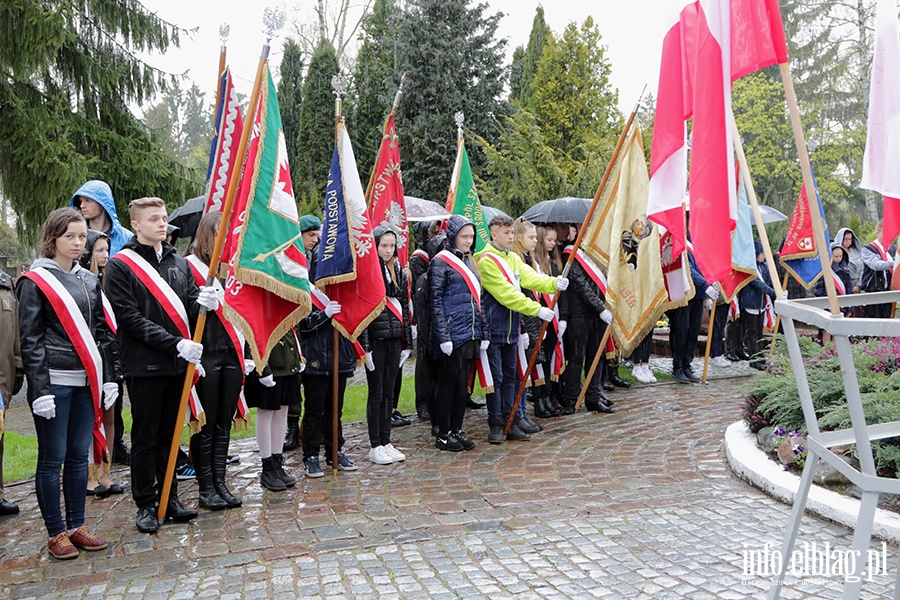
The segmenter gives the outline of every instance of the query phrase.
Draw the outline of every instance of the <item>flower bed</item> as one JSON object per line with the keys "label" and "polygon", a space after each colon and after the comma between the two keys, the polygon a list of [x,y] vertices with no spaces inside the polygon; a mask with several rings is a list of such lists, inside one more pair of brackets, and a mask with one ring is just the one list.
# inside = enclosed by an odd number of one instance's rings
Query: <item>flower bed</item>
{"label": "flower bed", "polygon": [[[745,390],[747,395],[743,411],[744,420],[754,435],[767,426],[783,432],[779,445],[793,437],[785,432],[799,433],[806,429],[801,404],[788,353],[782,341],[768,370],[755,375]],[[900,420],[900,338],[877,338],[853,342],[852,348],[863,405],[869,425]],[[819,427],[824,431],[850,428],[851,424],[838,358],[833,344],[822,346],[811,338],[799,338]],[[900,439],[872,441],[876,465],[880,475],[895,477],[900,466]],[[789,463],[795,468],[802,468],[802,460]],[[790,455],[794,455],[795,443],[791,441]],[[805,448],[797,455],[805,453]]]}

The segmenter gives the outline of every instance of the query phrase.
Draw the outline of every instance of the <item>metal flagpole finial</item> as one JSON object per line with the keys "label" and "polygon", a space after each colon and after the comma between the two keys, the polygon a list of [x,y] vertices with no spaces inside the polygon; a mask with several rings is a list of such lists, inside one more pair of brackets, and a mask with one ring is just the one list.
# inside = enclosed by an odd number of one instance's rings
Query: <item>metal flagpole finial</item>
{"label": "metal flagpole finial", "polygon": [[267,43],[271,41],[274,37],[283,27],[286,19],[286,12],[280,8],[274,7],[265,7],[263,14],[263,22],[264,28],[263,32],[267,39]]}
{"label": "metal flagpole finial", "polygon": [[348,86],[349,80],[347,76],[343,75],[336,75],[332,77],[331,84],[335,95],[340,99],[345,94]]}
{"label": "metal flagpole finial", "polygon": [[219,27],[219,35],[223,46],[226,46],[230,33],[230,26],[226,23],[222,23]]}
{"label": "metal flagpole finial", "polygon": [[464,112],[460,111],[455,114],[455,121],[457,125],[458,131],[458,138],[463,136],[462,128],[464,121]]}

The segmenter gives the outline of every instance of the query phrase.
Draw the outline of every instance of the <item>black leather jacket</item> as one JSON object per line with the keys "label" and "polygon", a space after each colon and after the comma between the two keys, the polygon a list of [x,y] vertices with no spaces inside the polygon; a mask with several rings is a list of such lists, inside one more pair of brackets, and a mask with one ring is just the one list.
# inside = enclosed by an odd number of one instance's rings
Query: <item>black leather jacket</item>
{"label": "black leather jacket", "polygon": [[560,302],[560,320],[597,318],[605,309],[605,298],[599,287],[590,277],[576,259],[571,266],[568,277],[570,284],[567,290],[563,294],[564,301]]}
{"label": "black leather jacket", "polygon": [[[169,376],[184,373],[187,368],[187,362],[178,356],[177,345],[184,338],[157,300],[124,262],[113,257],[107,265],[105,279],[106,292],[113,307],[118,324],[118,337],[122,369],[126,376],[143,377]],[[200,306],[196,302],[199,291],[187,262],[184,258],[178,255],[174,247],[164,242],[162,258],[158,263],[153,247],[141,244],[133,237],[122,249],[132,249],[154,267],[180,298],[187,312],[192,334]]]}
{"label": "black leather jacket", "polygon": [[[366,328],[360,338],[360,342],[366,351],[371,351],[371,342],[378,339],[401,339],[401,349],[412,349],[412,339],[410,325],[408,279],[406,274],[400,267],[399,263],[395,261],[394,265],[395,275],[399,285],[394,285],[393,280],[385,276],[383,277],[386,290],[386,297],[398,300],[401,308],[402,323],[386,305],[382,311]],[[385,264],[379,256],[379,262],[384,275]]]}
{"label": "black leather jacket", "polygon": [[[46,395],[51,395],[50,370],[73,371],[83,371],[84,367],[55,310],[37,284],[23,276],[18,282],[16,288],[23,367],[28,381],[28,396],[29,402]],[[114,340],[105,320],[102,303],[100,283],[97,277],[79,266],[65,274],[53,261],[38,259],[31,267],[45,266],[60,282],[72,296],[90,329],[103,361],[103,383],[116,381]]]}

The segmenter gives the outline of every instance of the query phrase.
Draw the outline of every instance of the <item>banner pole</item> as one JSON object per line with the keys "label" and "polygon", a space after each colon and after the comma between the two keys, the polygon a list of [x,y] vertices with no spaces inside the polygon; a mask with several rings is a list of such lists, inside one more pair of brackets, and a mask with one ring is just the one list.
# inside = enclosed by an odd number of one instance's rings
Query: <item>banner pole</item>
{"label": "banner pole", "polygon": [[610,335],[611,327],[610,323],[606,328],[597,351],[594,357],[590,368],[586,376],[584,384],[583,384],[575,405],[575,411],[578,411],[582,405],[590,382],[598,366],[603,354]]}
{"label": "banner pole", "polygon": [[[811,219],[822,270],[822,274],[825,280],[825,287],[832,316],[841,315],[836,289],[833,278],[827,275],[831,272],[831,256],[830,245],[824,234],[824,224],[818,206],[818,196],[813,176],[800,116],[798,103],[789,64],[786,62],[779,65],[781,73],[793,131],[810,208]],[[812,200],[813,196],[817,199],[815,209]]]}
{"label": "banner pole", "polygon": [[[769,354],[770,359],[774,356],[778,332],[780,327],[781,321],[781,315],[776,313],[776,318],[774,327],[774,331],[772,333],[772,340],[770,345]],[[789,274],[785,273],[782,283],[782,288],[786,289],[788,281]]]}
{"label": "banner pole", "polygon": [[[184,420],[196,367],[193,363],[188,363],[188,368],[186,373],[165,475],[162,485],[157,515],[159,519],[164,519],[170,494],[182,429],[180,425]],[[233,175],[230,180],[212,254],[210,260],[207,278],[207,286],[211,286],[217,273],[227,231],[228,219],[233,208],[239,177]],[[259,61],[246,118],[236,156],[235,165],[242,165],[249,137],[255,117],[255,111],[259,96],[261,84],[269,53],[269,40],[263,46]],[[207,310],[201,305],[192,340],[196,343],[200,343],[205,329]]]}
{"label": "banner pole", "polygon": [[[637,113],[644,92],[642,89],[641,95],[628,118],[596,192],[584,222],[584,226],[580,228],[571,253],[563,269],[561,277],[567,278],[569,271],[579,249],[587,227],[591,220],[608,181],[622,147],[626,139]],[[525,372],[530,373],[534,367],[550,322],[545,321],[542,325],[537,341],[531,355]],[[504,436],[508,435],[509,430],[514,420],[525,389],[525,385],[520,385],[511,411],[504,428]],[[554,309],[560,296],[560,292],[557,288],[552,297],[549,308]]]}
{"label": "banner pole", "polygon": [[715,317],[717,306],[717,302],[713,301],[710,311],[705,352],[704,365],[702,379],[703,384],[707,384],[707,379],[713,333],[715,326]]}

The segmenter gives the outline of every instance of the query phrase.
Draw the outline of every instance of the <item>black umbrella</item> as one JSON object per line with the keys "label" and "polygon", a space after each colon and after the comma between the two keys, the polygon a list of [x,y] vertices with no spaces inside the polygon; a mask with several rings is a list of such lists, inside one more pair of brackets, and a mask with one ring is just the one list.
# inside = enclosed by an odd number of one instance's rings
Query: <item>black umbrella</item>
{"label": "black umbrella", "polygon": [[585,221],[593,199],[583,198],[565,197],[557,199],[542,201],[528,209],[522,216],[530,222],[543,224],[554,223],[570,223],[577,224]]}
{"label": "black umbrella", "polygon": [[506,213],[496,208],[484,205],[482,205],[483,215],[485,224],[488,225],[493,217],[500,215],[504,216],[509,217]]}
{"label": "black umbrella", "polygon": [[194,236],[199,222],[202,217],[206,199],[206,196],[199,196],[188,200],[181,206],[172,211],[168,220],[169,224],[180,228],[180,237],[185,238]]}

